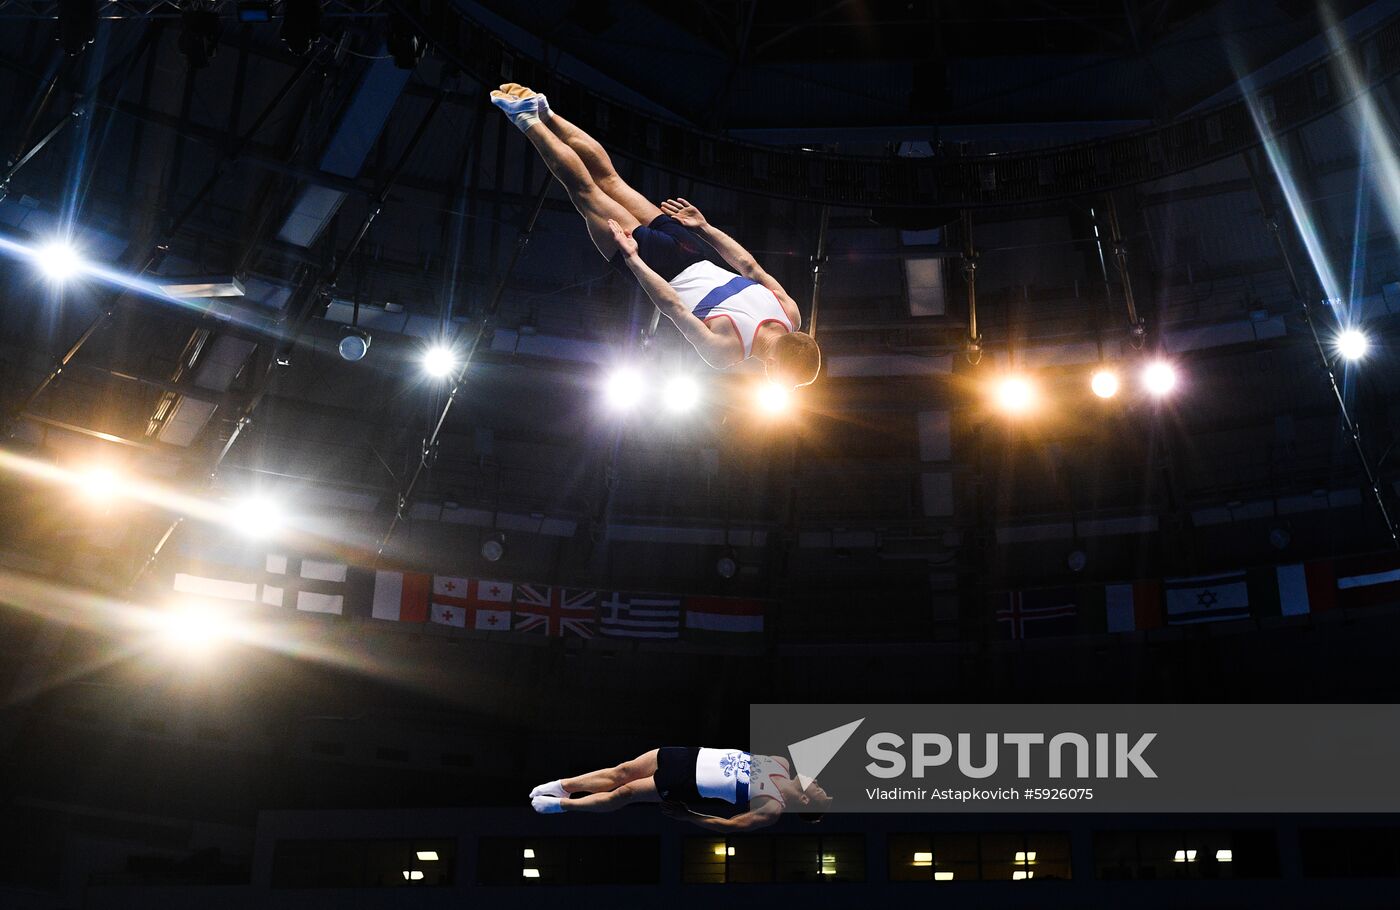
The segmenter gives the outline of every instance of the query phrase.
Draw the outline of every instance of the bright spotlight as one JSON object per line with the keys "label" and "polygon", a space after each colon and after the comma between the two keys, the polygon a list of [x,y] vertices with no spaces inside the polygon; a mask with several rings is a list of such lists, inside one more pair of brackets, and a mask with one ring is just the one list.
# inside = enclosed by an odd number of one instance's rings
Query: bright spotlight
{"label": "bright spotlight", "polygon": [[1164,361],[1154,361],[1145,368],[1142,375],[1143,383],[1147,391],[1154,396],[1164,396],[1173,391],[1177,384],[1178,378],[1175,368],[1170,364]]}
{"label": "bright spotlight", "polygon": [[75,489],[85,503],[95,508],[104,508],[120,495],[121,479],[116,471],[106,466],[91,466],[77,474],[75,478]]}
{"label": "bright spotlight", "polygon": [[425,371],[431,376],[438,378],[446,377],[457,367],[456,353],[448,346],[443,344],[437,344],[427,349],[422,358],[422,364]]}
{"label": "bright spotlight", "polygon": [[702,394],[700,384],[692,377],[688,375],[680,375],[672,378],[666,385],[664,392],[664,398],[667,409],[673,413],[682,413],[692,410],[700,401]]}
{"label": "bright spotlight", "polygon": [[1119,378],[1113,370],[1103,369],[1094,373],[1091,379],[1091,389],[1096,396],[1103,399],[1112,398],[1119,390]]}
{"label": "bright spotlight", "polygon": [[604,389],[605,400],[612,409],[620,411],[628,410],[636,406],[643,397],[645,390],[641,376],[634,369],[622,368],[613,372],[607,379]]}
{"label": "bright spotlight", "polygon": [[1337,336],[1335,344],[1338,352],[1343,358],[1350,361],[1360,359],[1365,356],[1369,349],[1369,340],[1364,333],[1356,329],[1348,329],[1343,331]]}
{"label": "bright spotlight", "polygon": [[757,391],[757,402],[759,409],[769,414],[780,414],[788,410],[792,397],[792,391],[779,383],[765,382],[760,385]]}
{"label": "bright spotlight", "polygon": [[158,629],[167,644],[181,654],[203,653],[223,642],[235,637],[236,627],[212,608],[192,605],[186,605],[174,609],[160,618]]}
{"label": "bright spotlight", "polygon": [[38,268],[51,282],[60,283],[78,274],[83,266],[83,261],[77,250],[68,242],[61,240],[54,240],[36,250],[34,256]]}
{"label": "bright spotlight", "polygon": [[283,529],[286,519],[285,513],[280,504],[273,500],[263,496],[250,496],[234,503],[230,509],[229,520],[234,529],[245,536],[253,538],[262,538],[274,535]]}
{"label": "bright spotlight", "polygon": [[1010,376],[1002,379],[998,384],[995,391],[996,402],[1001,409],[1010,414],[1017,415],[1026,413],[1033,406],[1036,396],[1034,386],[1027,378],[1019,376]]}

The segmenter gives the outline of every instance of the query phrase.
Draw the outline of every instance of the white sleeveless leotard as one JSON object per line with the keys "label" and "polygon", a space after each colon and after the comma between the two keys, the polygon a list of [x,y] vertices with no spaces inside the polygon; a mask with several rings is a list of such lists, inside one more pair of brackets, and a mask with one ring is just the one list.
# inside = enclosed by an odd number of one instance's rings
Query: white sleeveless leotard
{"label": "white sleeveless leotard", "polygon": [[707,324],[722,317],[728,319],[741,339],[745,358],[751,357],[754,340],[759,328],[767,322],[777,323],[789,332],[796,331],[776,296],[766,287],[718,266],[708,260],[702,260],[689,266],[668,282],[693,314]]}
{"label": "white sleeveless leotard", "polygon": [[723,800],[730,803],[743,806],[748,804],[752,761],[751,753],[729,749],[700,748],[697,755],[695,773],[696,789],[703,798]]}

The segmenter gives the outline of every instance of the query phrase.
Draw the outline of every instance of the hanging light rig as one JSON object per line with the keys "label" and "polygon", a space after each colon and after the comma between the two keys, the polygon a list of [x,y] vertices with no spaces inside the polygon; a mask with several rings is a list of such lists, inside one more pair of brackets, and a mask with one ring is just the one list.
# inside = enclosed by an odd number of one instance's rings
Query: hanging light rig
{"label": "hanging light rig", "polygon": [[810,260],[811,265],[812,285],[810,313],[808,321],[808,334],[815,340],[816,334],[822,271],[827,262],[827,241],[830,213],[830,206],[822,206],[819,218],[817,242],[815,253]]}
{"label": "hanging light rig", "polygon": [[[1128,316],[1129,332],[1129,340],[1134,349],[1141,350],[1146,343],[1146,324],[1136,311],[1135,301],[1127,259],[1126,246],[1120,229],[1115,202],[1111,194],[1106,194],[1104,203],[1111,253],[1118,272]],[[1095,218],[1096,241],[1099,246],[1101,263],[1103,262],[1102,241]],[[1105,282],[1107,287],[1107,277],[1105,269]]]}

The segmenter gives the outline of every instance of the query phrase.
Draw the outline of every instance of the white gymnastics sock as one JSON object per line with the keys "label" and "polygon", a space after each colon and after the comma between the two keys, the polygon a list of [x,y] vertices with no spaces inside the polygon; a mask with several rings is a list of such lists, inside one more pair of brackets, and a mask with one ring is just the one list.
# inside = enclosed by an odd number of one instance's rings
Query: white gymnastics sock
{"label": "white gymnastics sock", "polygon": [[542,814],[557,814],[565,811],[560,798],[542,795],[533,797],[531,801],[532,806],[537,813]]}
{"label": "white gymnastics sock", "polygon": [[555,780],[550,782],[536,786],[529,794],[532,799],[537,796],[551,796],[562,799],[568,797],[567,791],[563,788],[561,780]]}
{"label": "white gymnastics sock", "polygon": [[522,132],[526,132],[532,127],[540,123],[537,99],[541,96],[534,96],[522,99],[513,97],[494,90],[491,94],[491,100],[494,105],[501,109]]}

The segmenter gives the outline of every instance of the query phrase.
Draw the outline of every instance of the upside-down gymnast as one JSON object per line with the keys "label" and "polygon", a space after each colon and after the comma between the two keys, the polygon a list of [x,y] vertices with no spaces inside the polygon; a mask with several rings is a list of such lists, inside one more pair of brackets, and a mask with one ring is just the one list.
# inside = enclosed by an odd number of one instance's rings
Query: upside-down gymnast
{"label": "upside-down gymnast", "polygon": [[[662,803],[662,813],[719,833],[752,830],[773,825],[786,810],[802,811],[803,821],[817,822],[833,800],[813,779],[805,789],[792,777],[790,764],[780,757],[750,754],[739,750],[675,747],[662,747],[613,767],[536,786],[530,793],[532,807],[541,814],[568,812],[611,812],[636,803]],[[697,812],[691,805],[705,800],[722,801],[746,810],[730,817],[720,817]]]}
{"label": "upside-down gymnast", "polygon": [[[596,140],[549,108],[546,97],[512,82],[491,93],[492,100],[528,138],[585,220],[590,237],[603,256],[624,273],[630,271],[660,311],[669,318],[709,365],[722,369],[753,357],[764,364],[770,381],[793,388],[814,382],[820,367],[820,354],[813,336],[797,331],[801,320],[797,304],[737,241],[708,223],[698,209],[683,199],[669,199],[658,207],[624,182],[617,174],[606,151]],[[710,248],[730,267],[725,269],[714,260]]]}

